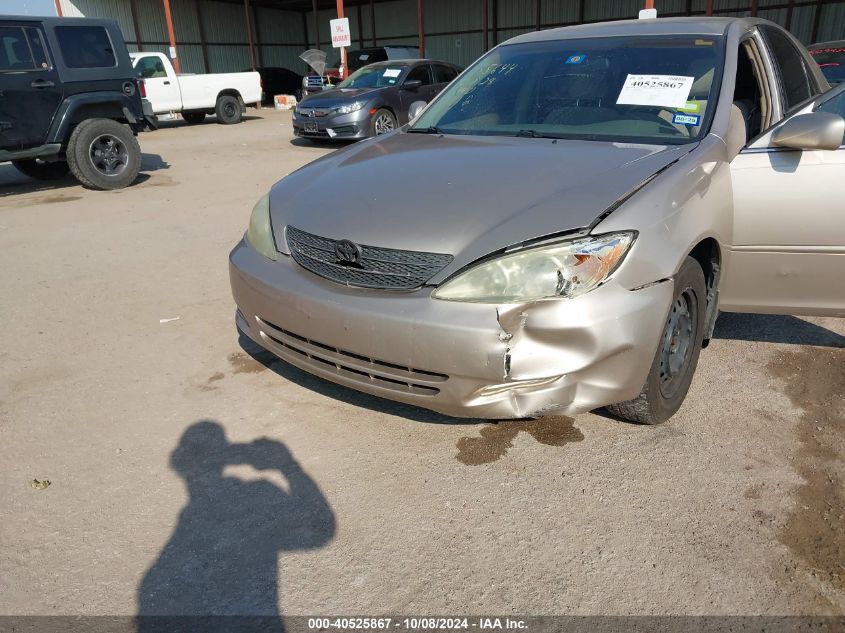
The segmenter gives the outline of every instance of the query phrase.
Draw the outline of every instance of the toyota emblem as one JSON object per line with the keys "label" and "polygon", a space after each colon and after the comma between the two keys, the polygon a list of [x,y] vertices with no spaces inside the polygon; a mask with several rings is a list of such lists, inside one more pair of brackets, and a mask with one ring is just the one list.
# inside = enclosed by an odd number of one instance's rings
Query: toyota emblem
{"label": "toyota emblem", "polygon": [[360,265],[362,257],[362,251],[360,246],[348,240],[344,239],[338,241],[335,245],[335,255],[337,263],[345,265],[356,266]]}

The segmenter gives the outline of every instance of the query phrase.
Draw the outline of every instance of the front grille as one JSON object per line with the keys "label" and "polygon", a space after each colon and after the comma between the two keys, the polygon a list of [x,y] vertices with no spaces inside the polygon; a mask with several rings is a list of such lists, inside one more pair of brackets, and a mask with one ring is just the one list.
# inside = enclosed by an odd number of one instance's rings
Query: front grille
{"label": "front grille", "polygon": [[305,369],[311,369],[318,373],[322,371],[350,381],[377,386],[385,389],[424,396],[435,396],[441,391],[436,385],[449,379],[448,375],[423,370],[379,360],[344,350],[309,339],[282,328],[258,317],[261,335],[266,347],[282,358]]}
{"label": "front grille", "polygon": [[307,84],[306,82],[307,87],[322,87],[324,83],[323,77],[319,76],[309,75],[307,78]]}
{"label": "front grille", "polygon": [[453,260],[452,255],[391,249],[361,245],[361,262],[355,266],[338,263],[335,253],[336,240],[318,236],[287,226],[286,237],[291,254],[295,261],[308,270],[320,276],[348,286],[395,290],[408,290],[419,288]]}

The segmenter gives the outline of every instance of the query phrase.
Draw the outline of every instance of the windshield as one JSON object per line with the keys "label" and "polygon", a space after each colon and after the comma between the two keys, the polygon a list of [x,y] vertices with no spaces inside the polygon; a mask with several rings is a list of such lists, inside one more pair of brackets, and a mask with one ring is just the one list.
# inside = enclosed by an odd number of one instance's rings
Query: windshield
{"label": "windshield", "polygon": [[709,36],[667,36],[663,37],[614,37],[564,40],[505,45],[493,50],[459,77],[423,114],[411,129],[457,134],[530,136],[670,144],[690,142],[705,134],[714,108],[723,52],[722,38]]}
{"label": "windshield", "polygon": [[809,51],[827,79],[831,83],[837,83],[845,81],[845,47],[830,47],[811,50]]}
{"label": "windshield", "polygon": [[393,86],[397,84],[399,77],[405,69],[405,66],[367,66],[355,72],[345,80],[336,85],[339,88],[377,88]]}

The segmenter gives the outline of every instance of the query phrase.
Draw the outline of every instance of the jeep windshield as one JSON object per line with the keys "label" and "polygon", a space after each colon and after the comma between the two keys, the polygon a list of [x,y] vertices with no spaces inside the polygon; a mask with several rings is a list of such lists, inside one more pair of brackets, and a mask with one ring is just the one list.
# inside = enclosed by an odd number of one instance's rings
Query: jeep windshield
{"label": "jeep windshield", "polygon": [[678,144],[692,142],[706,134],[714,110],[721,74],[724,44],[721,36],[640,36],[572,39],[504,45],[492,51],[460,76],[417,120],[410,131],[455,134],[563,138],[639,143]]}

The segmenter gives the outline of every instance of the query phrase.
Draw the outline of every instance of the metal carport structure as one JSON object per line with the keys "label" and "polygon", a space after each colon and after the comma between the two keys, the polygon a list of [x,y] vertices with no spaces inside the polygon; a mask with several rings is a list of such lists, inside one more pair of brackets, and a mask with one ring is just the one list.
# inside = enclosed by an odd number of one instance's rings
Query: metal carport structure
{"label": "metal carport structure", "polygon": [[[391,44],[418,46],[421,54],[466,66],[493,45],[526,31],[581,23],[634,17],[650,0],[144,0],[55,0],[59,14],[111,17],[117,19],[132,49],[168,52],[171,46],[177,50],[176,64],[181,71],[208,72],[239,70],[252,66],[284,66],[304,72],[298,56],[304,49],[326,47],[330,41],[329,20],[342,11],[350,20],[353,45],[360,47]],[[845,38],[845,0],[654,0],[660,16],[702,15],[759,16],[781,23],[805,43]]]}

